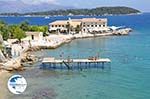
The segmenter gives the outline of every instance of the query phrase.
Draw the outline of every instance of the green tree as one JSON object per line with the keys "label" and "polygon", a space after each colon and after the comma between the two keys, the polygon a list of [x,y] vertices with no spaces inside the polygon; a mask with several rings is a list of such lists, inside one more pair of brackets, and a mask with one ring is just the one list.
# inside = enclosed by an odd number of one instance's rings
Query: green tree
{"label": "green tree", "polygon": [[29,27],[31,28],[28,30],[35,32],[43,32],[43,36],[47,36],[48,34],[47,35],[48,31],[48,26],[40,26],[34,25]]}
{"label": "green tree", "polygon": [[40,26],[39,29],[40,27],[40,32],[43,32],[43,36],[48,36],[48,26]]}
{"label": "green tree", "polygon": [[40,31],[39,30],[38,26],[34,25],[29,27],[29,31],[34,31],[32,32],[36,31]]}
{"label": "green tree", "polygon": [[68,21],[66,26],[67,30],[67,33],[70,34],[71,28],[71,26],[69,22]]}
{"label": "green tree", "polygon": [[82,28],[81,29],[81,25],[77,25],[75,29],[76,33],[79,33],[80,32]]}
{"label": "green tree", "polygon": [[0,20],[0,24],[7,25],[4,21]]}
{"label": "green tree", "polygon": [[18,39],[21,43],[21,39],[25,37],[26,37],[25,33],[20,27],[16,27],[13,34],[14,36],[14,38]]}
{"label": "green tree", "polygon": [[9,38],[9,33],[7,24],[3,21],[0,21],[0,33],[5,41],[6,40]]}
{"label": "green tree", "polygon": [[15,25],[10,25],[8,28],[10,34],[10,38],[13,39],[14,37],[14,35],[15,29],[19,26]]}
{"label": "green tree", "polygon": [[29,31],[29,22],[27,21],[25,21],[20,24],[20,28],[24,31]]}

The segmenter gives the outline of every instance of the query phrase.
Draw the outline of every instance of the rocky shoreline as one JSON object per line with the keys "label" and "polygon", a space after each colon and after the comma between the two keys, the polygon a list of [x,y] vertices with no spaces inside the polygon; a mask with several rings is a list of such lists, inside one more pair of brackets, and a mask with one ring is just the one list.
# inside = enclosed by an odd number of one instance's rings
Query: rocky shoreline
{"label": "rocky shoreline", "polygon": [[[83,34],[67,35],[53,35],[59,38],[57,39],[63,38],[63,40],[61,40],[58,42],[51,45],[41,45],[29,47],[25,50],[22,52],[20,56],[14,59],[7,60],[7,62],[6,63],[2,63],[0,64],[0,68],[1,70],[12,71],[20,71],[24,70],[24,68],[23,64],[26,63],[33,63],[38,61],[38,58],[37,57],[30,54],[30,52],[37,51],[43,49],[55,49],[63,45],[64,44],[69,43],[73,40],[75,39],[88,38],[95,37],[106,36],[121,35],[127,35],[133,30],[130,28],[124,28],[126,29],[121,29],[113,32],[100,34]],[[53,42],[55,41],[50,41]]]}

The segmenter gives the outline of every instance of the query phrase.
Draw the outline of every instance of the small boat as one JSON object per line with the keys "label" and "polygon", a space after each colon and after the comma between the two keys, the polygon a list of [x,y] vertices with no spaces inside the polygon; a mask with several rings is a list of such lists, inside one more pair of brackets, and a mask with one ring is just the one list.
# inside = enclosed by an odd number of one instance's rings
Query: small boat
{"label": "small boat", "polygon": [[50,17],[49,16],[45,16],[45,19],[49,19]]}

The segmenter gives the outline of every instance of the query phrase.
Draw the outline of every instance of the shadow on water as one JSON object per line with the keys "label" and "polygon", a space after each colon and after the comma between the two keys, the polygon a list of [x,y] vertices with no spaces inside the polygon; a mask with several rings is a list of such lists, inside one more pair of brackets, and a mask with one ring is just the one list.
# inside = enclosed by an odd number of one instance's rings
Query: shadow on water
{"label": "shadow on water", "polygon": [[59,66],[61,65],[58,65],[58,68],[57,66],[57,64],[55,68],[51,67],[48,65],[44,65],[39,62],[40,63],[33,64],[35,65],[25,66],[25,71],[21,71],[14,73],[16,74],[20,74],[26,77],[27,78],[48,78],[46,77],[58,78],[64,75],[70,76],[75,75],[83,75],[83,77],[87,77],[83,74],[86,73],[110,73],[111,71],[111,63],[106,63],[103,65],[104,64],[95,65],[94,63],[89,66],[81,66],[79,69],[79,67],[72,64],[73,67],[74,65],[74,68],[71,68],[69,71],[67,67],[64,66],[66,65],[62,65],[63,67],[64,68],[60,67]]}

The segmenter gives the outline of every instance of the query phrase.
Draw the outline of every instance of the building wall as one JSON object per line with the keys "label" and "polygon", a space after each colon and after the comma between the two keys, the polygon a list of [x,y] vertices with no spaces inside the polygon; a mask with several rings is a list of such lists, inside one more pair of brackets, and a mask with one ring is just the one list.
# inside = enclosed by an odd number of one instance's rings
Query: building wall
{"label": "building wall", "polygon": [[[86,33],[94,31],[101,31],[102,32],[108,29],[107,26],[107,19],[102,19],[90,18],[88,19],[84,18],[86,19],[81,20],[83,19],[79,19],[77,20],[73,19],[73,21],[70,20],[66,21],[56,21],[52,23],[49,24],[49,31],[56,30],[54,31],[61,30],[59,31],[66,30],[67,30],[67,23],[68,21],[70,25],[74,28],[78,25],[82,24],[81,25],[81,29],[82,28],[81,32]],[[61,24],[58,23],[60,22]]]}
{"label": "building wall", "polygon": [[43,40],[43,33],[41,32],[27,32],[26,35],[27,37],[21,40],[24,40],[22,41],[35,40],[36,41]]}
{"label": "building wall", "polygon": [[49,27],[49,31],[56,30],[67,30],[66,26],[67,28],[67,25],[65,24],[56,24],[58,25],[54,24],[50,24]]}
{"label": "building wall", "polygon": [[107,22],[102,23],[98,22],[83,22],[82,25],[82,32],[87,32],[85,33],[93,31],[98,31],[105,30],[107,27]]}

